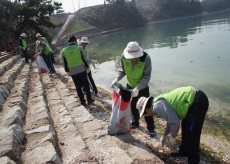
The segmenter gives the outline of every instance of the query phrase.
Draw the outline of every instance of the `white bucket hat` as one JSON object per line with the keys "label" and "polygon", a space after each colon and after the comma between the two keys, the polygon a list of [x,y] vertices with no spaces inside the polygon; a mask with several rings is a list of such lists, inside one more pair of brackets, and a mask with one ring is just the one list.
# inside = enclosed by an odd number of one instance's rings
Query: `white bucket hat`
{"label": "white bucket hat", "polygon": [[126,59],[130,59],[137,58],[143,56],[143,49],[140,47],[138,42],[130,42],[126,45],[128,46],[124,49],[124,52],[123,52]]}
{"label": "white bucket hat", "polygon": [[38,34],[37,32],[36,37],[42,37],[42,36],[39,32]]}
{"label": "white bucket hat", "polygon": [[24,33],[23,33],[19,36],[23,37],[27,37],[28,36]]}
{"label": "white bucket hat", "polygon": [[139,98],[137,103],[136,106],[137,110],[138,109],[140,114],[140,118],[143,116],[145,109],[147,103],[150,98],[152,98],[151,95],[150,97],[146,98],[148,97],[143,97]]}
{"label": "white bucket hat", "polygon": [[90,43],[87,37],[82,37],[80,41],[82,43]]}

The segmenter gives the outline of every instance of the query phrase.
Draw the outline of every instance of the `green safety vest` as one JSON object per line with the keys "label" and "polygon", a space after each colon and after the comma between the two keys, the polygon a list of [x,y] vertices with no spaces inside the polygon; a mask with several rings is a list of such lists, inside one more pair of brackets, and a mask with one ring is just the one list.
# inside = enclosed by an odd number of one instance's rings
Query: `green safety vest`
{"label": "green safety vest", "polygon": [[[45,55],[47,55],[53,51],[47,43],[43,42],[41,43],[45,44],[46,48],[44,52]],[[42,48],[40,44],[38,47],[38,50],[41,50]]]}
{"label": "green safety vest", "polygon": [[160,99],[165,99],[169,104],[176,112],[179,118],[179,119],[183,119],[187,116],[188,110],[194,101],[195,93],[194,88],[190,86],[186,86],[188,87],[184,87],[178,88],[167,93],[159,95],[159,96],[154,99],[154,102],[158,101]]}
{"label": "green safety vest", "polygon": [[22,44],[21,48],[27,48],[27,44],[25,39],[22,38]]}
{"label": "green safety vest", "polygon": [[68,67],[70,68],[78,66],[85,64],[84,63],[82,59],[82,57],[79,46],[75,45],[71,45],[67,46],[66,48],[64,48],[63,52],[64,56],[66,59]]}
{"label": "green safety vest", "polygon": [[136,87],[143,76],[145,64],[145,60],[147,55],[145,52],[144,55],[140,58],[139,62],[134,65],[134,68],[132,68],[132,61],[129,59],[123,58],[122,63],[123,61],[124,71],[127,76],[127,79],[128,83],[132,88]]}

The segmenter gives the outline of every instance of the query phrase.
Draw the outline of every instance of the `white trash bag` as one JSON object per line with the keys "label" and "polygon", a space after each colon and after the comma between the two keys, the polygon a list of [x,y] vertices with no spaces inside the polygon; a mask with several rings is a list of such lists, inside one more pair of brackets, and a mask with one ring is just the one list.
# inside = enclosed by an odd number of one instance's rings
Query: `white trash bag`
{"label": "white trash bag", "polygon": [[49,72],[49,70],[42,56],[38,55],[37,56],[37,60],[38,68],[40,73],[44,73]]}
{"label": "white trash bag", "polygon": [[110,119],[110,122],[108,127],[107,132],[109,135],[118,134],[128,133],[130,129],[131,110],[130,104],[131,102],[131,91],[118,84],[117,86],[114,86],[112,101],[112,111]]}

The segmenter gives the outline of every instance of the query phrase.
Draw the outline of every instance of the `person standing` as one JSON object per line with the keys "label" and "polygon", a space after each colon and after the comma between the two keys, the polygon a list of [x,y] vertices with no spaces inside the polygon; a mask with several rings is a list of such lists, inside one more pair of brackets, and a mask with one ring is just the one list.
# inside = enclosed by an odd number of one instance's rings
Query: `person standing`
{"label": "person standing", "polygon": [[54,67],[52,58],[53,52],[53,51],[50,47],[49,45],[42,41],[38,41],[37,44],[38,44],[37,46],[39,47],[37,47],[40,51],[40,53],[44,60],[49,70],[50,70],[49,73],[52,74],[56,73],[56,71]]}
{"label": "person standing", "polygon": [[[139,127],[139,121],[140,117],[138,109],[135,107],[139,97],[145,96],[147,97],[150,95],[149,90],[148,84],[150,80],[151,76],[152,67],[151,64],[151,59],[149,55],[140,47],[138,42],[129,42],[124,50],[124,51],[121,57],[121,69],[118,73],[117,77],[112,81],[111,87],[113,87],[120,80],[121,80],[126,74],[128,83],[127,86],[128,89],[132,89],[132,98],[131,105],[132,121],[131,128],[135,129]],[[147,128],[151,137],[155,137],[155,127],[153,117],[149,116],[145,116],[145,120],[147,124]]]}
{"label": "person standing", "polygon": [[179,130],[180,124],[180,120],[182,120],[181,124],[182,130],[182,141],[178,151],[171,153],[171,156],[177,157],[179,156],[188,157],[188,164],[199,164],[200,158],[199,151],[200,153],[200,138],[203,125],[204,121],[209,105],[208,98],[204,92],[195,88],[191,86],[177,88],[167,93],[161,95],[153,99],[153,97],[142,97],[138,100],[137,105],[137,109],[141,110],[140,117],[144,114],[150,115],[151,116],[156,115],[163,118],[167,121],[166,127],[162,137],[161,138],[161,142],[163,146],[166,143],[167,135],[171,134],[170,135],[169,141],[172,145],[176,145],[176,136]]}
{"label": "person standing", "polygon": [[[102,96],[98,91],[92,76],[91,69],[88,69],[87,75],[89,80],[90,86],[91,86],[93,91],[94,91],[96,97],[97,96],[99,98],[103,97]],[[90,64],[91,60],[90,57],[88,56],[90,56],[88,52],[86,50],[87,45],[90,43],[87,37],[82,37],[80,41],[80,45],[83,49],[85,52],[87,58]]]}
{"label": "person standing", "polygon": [[[39,33],[36,34],[36,40],[37,38],[36,42],[35,46],[36,45],[35,49],[35,53],[39,53],[41,51],[38,46],[39,41],[41,41],[45,43],[49,46],[50,46],[46,38],[45,37],[41,37],[43,36]],[[51,59],[53,64],[57,63],[55,62],[54,53],[51,53]]]}
{"label": "person standing", "polygon": [[27,36],[25,33],[22,33],[20,36],[19,40],[19,44],[24,58],[25,58],[25,62],[28,63],[29,61],[29,56],[27,48],[28,48],[26,40]]}
{"label": "person standing", "polygon": [[68,41],[69,43],[62,51],[62,56],[65,72],[66,72],[72,77],[74,84],[76,88],[77,93],[80,100],[81,105],[85,106],[86,105],[86,101],[82,92],[82,87],[84,87],[86,93],[88,105],[90,105],[94,104],[94,100],[92,98],[90,91],[89,84],[87,78],[87,70],[89,70],[88,60],[87,59],[85,53],[84,55],[84,51],[81,46],[77,45],[76,42],[77,41],[75,36],[71,36]]}

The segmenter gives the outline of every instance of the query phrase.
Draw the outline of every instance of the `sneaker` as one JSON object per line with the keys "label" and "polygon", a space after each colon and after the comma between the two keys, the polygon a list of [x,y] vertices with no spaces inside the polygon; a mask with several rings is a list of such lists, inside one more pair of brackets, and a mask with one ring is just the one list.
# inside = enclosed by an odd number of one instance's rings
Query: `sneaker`
{"label": "sneaker", "polygon": [[93,100],[88,101],[88,105],[95,105],[95,100],[91,99]]}
{"label": "sneaker", "polygon": [[150,130],[149,133],[150,137],[155,137],[156,133],[154,130]]}
{"label": "sneaker", "polygon": [[139,125],[138,125],[134,123],[132,123],[130,128],[132,129],[136,129],[139,128]]}
{"label": "sneaker", "polygon": [[49,74],[55,74],[57,72],[55,71],[49,71]]}
{"label": "sneaker", "polygon": [[181,153],[177,151],[175,152],[171,152],[170,156],[175,157],[187,157],[187,155],[183,153]]}
{"label": "sneaker", "polygon": [[104,97],[99,93],[95,94],[96,97],[100,98]]}
{"label": "sneaker", "polygon": [[85,103],[79,103],[84,106],[88,105],[84,102]]}

